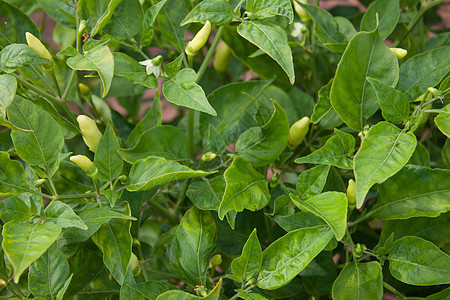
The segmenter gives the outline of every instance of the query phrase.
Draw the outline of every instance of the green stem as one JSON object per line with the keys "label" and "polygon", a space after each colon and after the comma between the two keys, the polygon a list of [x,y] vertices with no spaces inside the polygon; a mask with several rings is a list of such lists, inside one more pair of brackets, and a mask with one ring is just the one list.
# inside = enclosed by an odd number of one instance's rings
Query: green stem
{"label": "green stem", "polygon": [[254,287],[256,286],[254,285],[250,285],[250,286],[246,288],[246,289],[242,291],[237,293],[231,298],[228,300],[233,300],[238,299],[238,297],[242,294],[244,294],[249,291]]}
{"label": "green stem", "polygon": [[195,112],[193,109],[189,109],[188,116],[188,153],[189,157],[193,158],[194,152],[193,154],[194,142],[194,130]]}
{"label": "green stem", "polygon": [[373,213],[372,211],[371,211],[360,218],[356,220],[353,222],[348,223],[348,227],[351,227],[356,225],[370,218]]}
{"label": "green stem", "polygon": [[383,280],[383,284],[384,288],[385,288],[396,295],[398,297],[403,300],[404,299],[406,299],[406,297],[398,291],[395,288],[384,281]]}
{"label": "green stem", "polygon": [[59,86],[58,81],[56,77],[56,75],[54,71],[54,69],[52,69],[52,70],[47,73],[49,73],[53,83],[55,87],[56,92],[59,98],[62,99],[62,94]]}
{"label": "green stem", "polygon": [[14,283],[9,281],[5,276],[1,275],[0,274],[0,279],[4,281],[5,286],[7,290],[17,297],[23,299],[25,299],[25,295],[16,287]]}
{"label": "green stem", "polygon": [[69,81],[68,82],[63,93],[61,97],[61,101],[64,102],[66,99],[70,90],[70,88],[72,85],[76,77],[76,70],[72,70]]}
{"label": "green stem", "polygon": [[149,280],[148,275],[146,270],[144,261],[144,257],[141,245],[139,242],[137,246],[140,258],[140,259],[139,263],[142,270],[142,273],[144,277],[145,281],[147,281]]}
{"label": "green stem", "polygon": [[398,46],[407,36],[415,26],[421,19],[426,12],[432,8],[444,2],[444,0],[439,0],[432,2],[425,5],[422,5],[420,9],[413,19],[408,25],[406,29],[403,33],[392,45],[393,48],[398,47]]}

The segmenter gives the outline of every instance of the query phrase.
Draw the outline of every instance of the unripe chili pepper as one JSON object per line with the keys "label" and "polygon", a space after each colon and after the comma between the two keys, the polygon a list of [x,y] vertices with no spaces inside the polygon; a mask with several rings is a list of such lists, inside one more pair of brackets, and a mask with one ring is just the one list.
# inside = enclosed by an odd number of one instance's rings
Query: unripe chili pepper
{"label": "unripe chili pepper", "polygon": [[40,56],[46,59],[51,60],[52,60],[52,56],[51,55],[47,49],[42,43],[39,39],[38,39],[32,34],[28,32],[26,32],[26,36],[27,44]]}
{"label": "unripe chili pepper", "polygon": [[309,130],[310,119],[308,117],[304,117],[292,125],[289,131],[288,143],[288,147],[292,149],[294,149],[303,142],[304,139]]}
{"label": "unripe chili pepper", "polygon": [[356,184],[354,180],[352,179],[350,179],[348,183],[348,185],[346,193],[348,201],[348,210],[351,211],[355,208],[356,202]]}
{"label": "unripe chili pepper", "polygon": [[215,159],[217,155],[215,153],[211,152],[206,152],[201,158],[201,160],[207,162],[211,161]]}
{"label": "unripe chili pepper", "polygon": [[223,41],[217,48],[214,57],[213,62],[213,66],[215,70],[219,73],[221,73],[226,72],[231,62],[232,56],[231,48],[225,43]]}
{"label": "unripe chili pepper", "polygon": [[211,23],[207,20],[205,24],[202,28],[187,45],[185,51],[186,54],[190,56],[195,56],[198,51],[204,46],[209,37],[211,30]]}
{"label": "unripe chili pepper", "polygon": [[355,249],[354,247],[354,251],[355,257],[359,258],[363,255],[363,251],[367,250],[367,249],[366,245],[357,243]]}
{"label": "unripe chili pepper", "polygon": [[222,258],[220,254],[218,254],[214,255],[211,259],[211,264],[214,266],[219,266],[222,262]]}
{"label": "unripe chili pepper", "polygon": [[404,58],[407,54],[407,50],[400,48],[388,48],[398,57],[396,58],[400,59]]}
{"label": "unripe chili pepper", "polygon": [[92,161],[87,157],[83,155],[74,155],[76,156],[71,156],[70,159],[73,162],[78,166],[85,171],[88,176],[93,177],[97,175],[98,170]]}
{"label": "unripe chili pepper", "polygon": [[99,130],[96,124],[96,122],[87,116],[83,115],[78,115],[77,120],[79,124],[80,129],[83,135],[83,139],[85,143],[89,148],[90,151],[95,152],[102,137],[102,133]]}
{"label": "unripe chili pepper", "polygon": [[308,0],[293,0],[294,9],[297,14],[301,19],[304,23],[306,23],[310,21],[311,19],[310,15],[297,3],[297,1],[304,4],[308,4]]}

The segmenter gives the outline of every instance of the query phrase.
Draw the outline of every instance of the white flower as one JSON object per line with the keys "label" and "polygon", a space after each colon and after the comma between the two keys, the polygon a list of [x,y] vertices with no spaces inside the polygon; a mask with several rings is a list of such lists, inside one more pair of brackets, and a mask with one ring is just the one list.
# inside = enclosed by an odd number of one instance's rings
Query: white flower
{"label": "white flower", "polygon": [[146,71],[148,75],[153,74],[154,74],[157,79],[160,76],[161,72],[161,67],[162,57],[160,56],[158,56],[155,58],[143,61],[140,61],[139,64],[146,66]]}

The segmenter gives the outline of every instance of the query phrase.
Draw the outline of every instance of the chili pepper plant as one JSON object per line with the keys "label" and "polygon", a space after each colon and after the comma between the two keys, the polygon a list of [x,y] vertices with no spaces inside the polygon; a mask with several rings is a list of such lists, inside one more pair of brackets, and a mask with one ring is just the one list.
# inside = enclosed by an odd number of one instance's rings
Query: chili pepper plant
{"label": "chili pepper plant", "polygon": [[329,1],[283,0],[37,0],[4,0],[0,4],[0,214],[2,229],[0,260],[0,297],[12,299],[359,299],[445,299],[449,297],[450,269],[450,108],[449,104],[450,34],[447,28],[438,25],[444,0],[362,0],[329,9]]}

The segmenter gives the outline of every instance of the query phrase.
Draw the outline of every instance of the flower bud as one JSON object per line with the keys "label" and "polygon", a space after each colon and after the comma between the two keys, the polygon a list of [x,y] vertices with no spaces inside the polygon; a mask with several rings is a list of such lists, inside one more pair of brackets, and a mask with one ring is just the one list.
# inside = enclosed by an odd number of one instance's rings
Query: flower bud
{"label": "flower bud", "polygon": [[91,177],[95,176],[97,174],[98,170],[92,161],[87,157],[83,155],[74,155],[76,156],[71,156],[70,159],[73,162],[86,172],[87,175]]}
{"label": "flower bud", "polygon": [[232,56],[231,48],[225,43],[223,41],[217,48],[214,57],[213,62],[213,66],[215,70],[219,73],[221,73],[226,72],[231,62]]}
{"label": "flower bud", "polygon": [[215,153],[211,152],[206,152],[201,158],[201,160],[207,162],[211,161],[215,159],[217,155]]}
{"label": "flower bud", "polygon": [[211,31],[211,24],[208,20],[202,28],[187,45],[185,51],[186,54],[190,56],[195,56],[198,51],[203,47],[208,39],[209,36]]}
{"label": "flower bud", "polygon": [[52,60],[52,56],[51,55],[47,49],[42,43],[39,39],[38,39],[32,34],[28,32],[26,32],[26,36],[27,44],[40,56],[46,59],[51,60]]}
{"label": "flower bud", "polygon": [[298,1],[304,4],[308,4],[308,0],[297,0],[293,0],[294,9],[297,14],[305,24],[306,23],[312,18],[310,16],[300,4],[297,3],[297,1]]}
{"label": "flower bud", "polygon": [[289,131],[288,143],[288,147],[292,149],[294,149],[303,142],[304,139],[309,130],[310,119],[308,117],[304,117],[292,125]]}
{"label": "flower bud", "polygon": [[214,266],[219,266],[222,262],[222,258],[220,254],[218,254],[214,255],[211,259],[211,264]]}
{"label": "flower bud", "polygon": [[78,83],[80,84],[78,86],[80,91],[82,95],[87,97],[90,96],[91,92],[88,86],[82,83]]}
{"label": "flower bud", "polygon": [[348,183],[348,185],[346,193],[348,201],[348,210],[351,211],[355,208],[356,202],[356,184],[354,180],[352,179],[350,179]]}
{"label": "flower bud", "polygon": [[407,50],[400,48],[388,48],[398,57],[396,58],[400,59],[404,58],[407,54]]}
{"label": "flower bud", "polygon": [[96,122],[87,116],[83,115],[78,115],[77,120],[79,124],[80,129],[83,135],[83,139],[85,143],[89,148],[90,151],[95,152],[102,137],[102,133],[99,130],[96,124]]}

